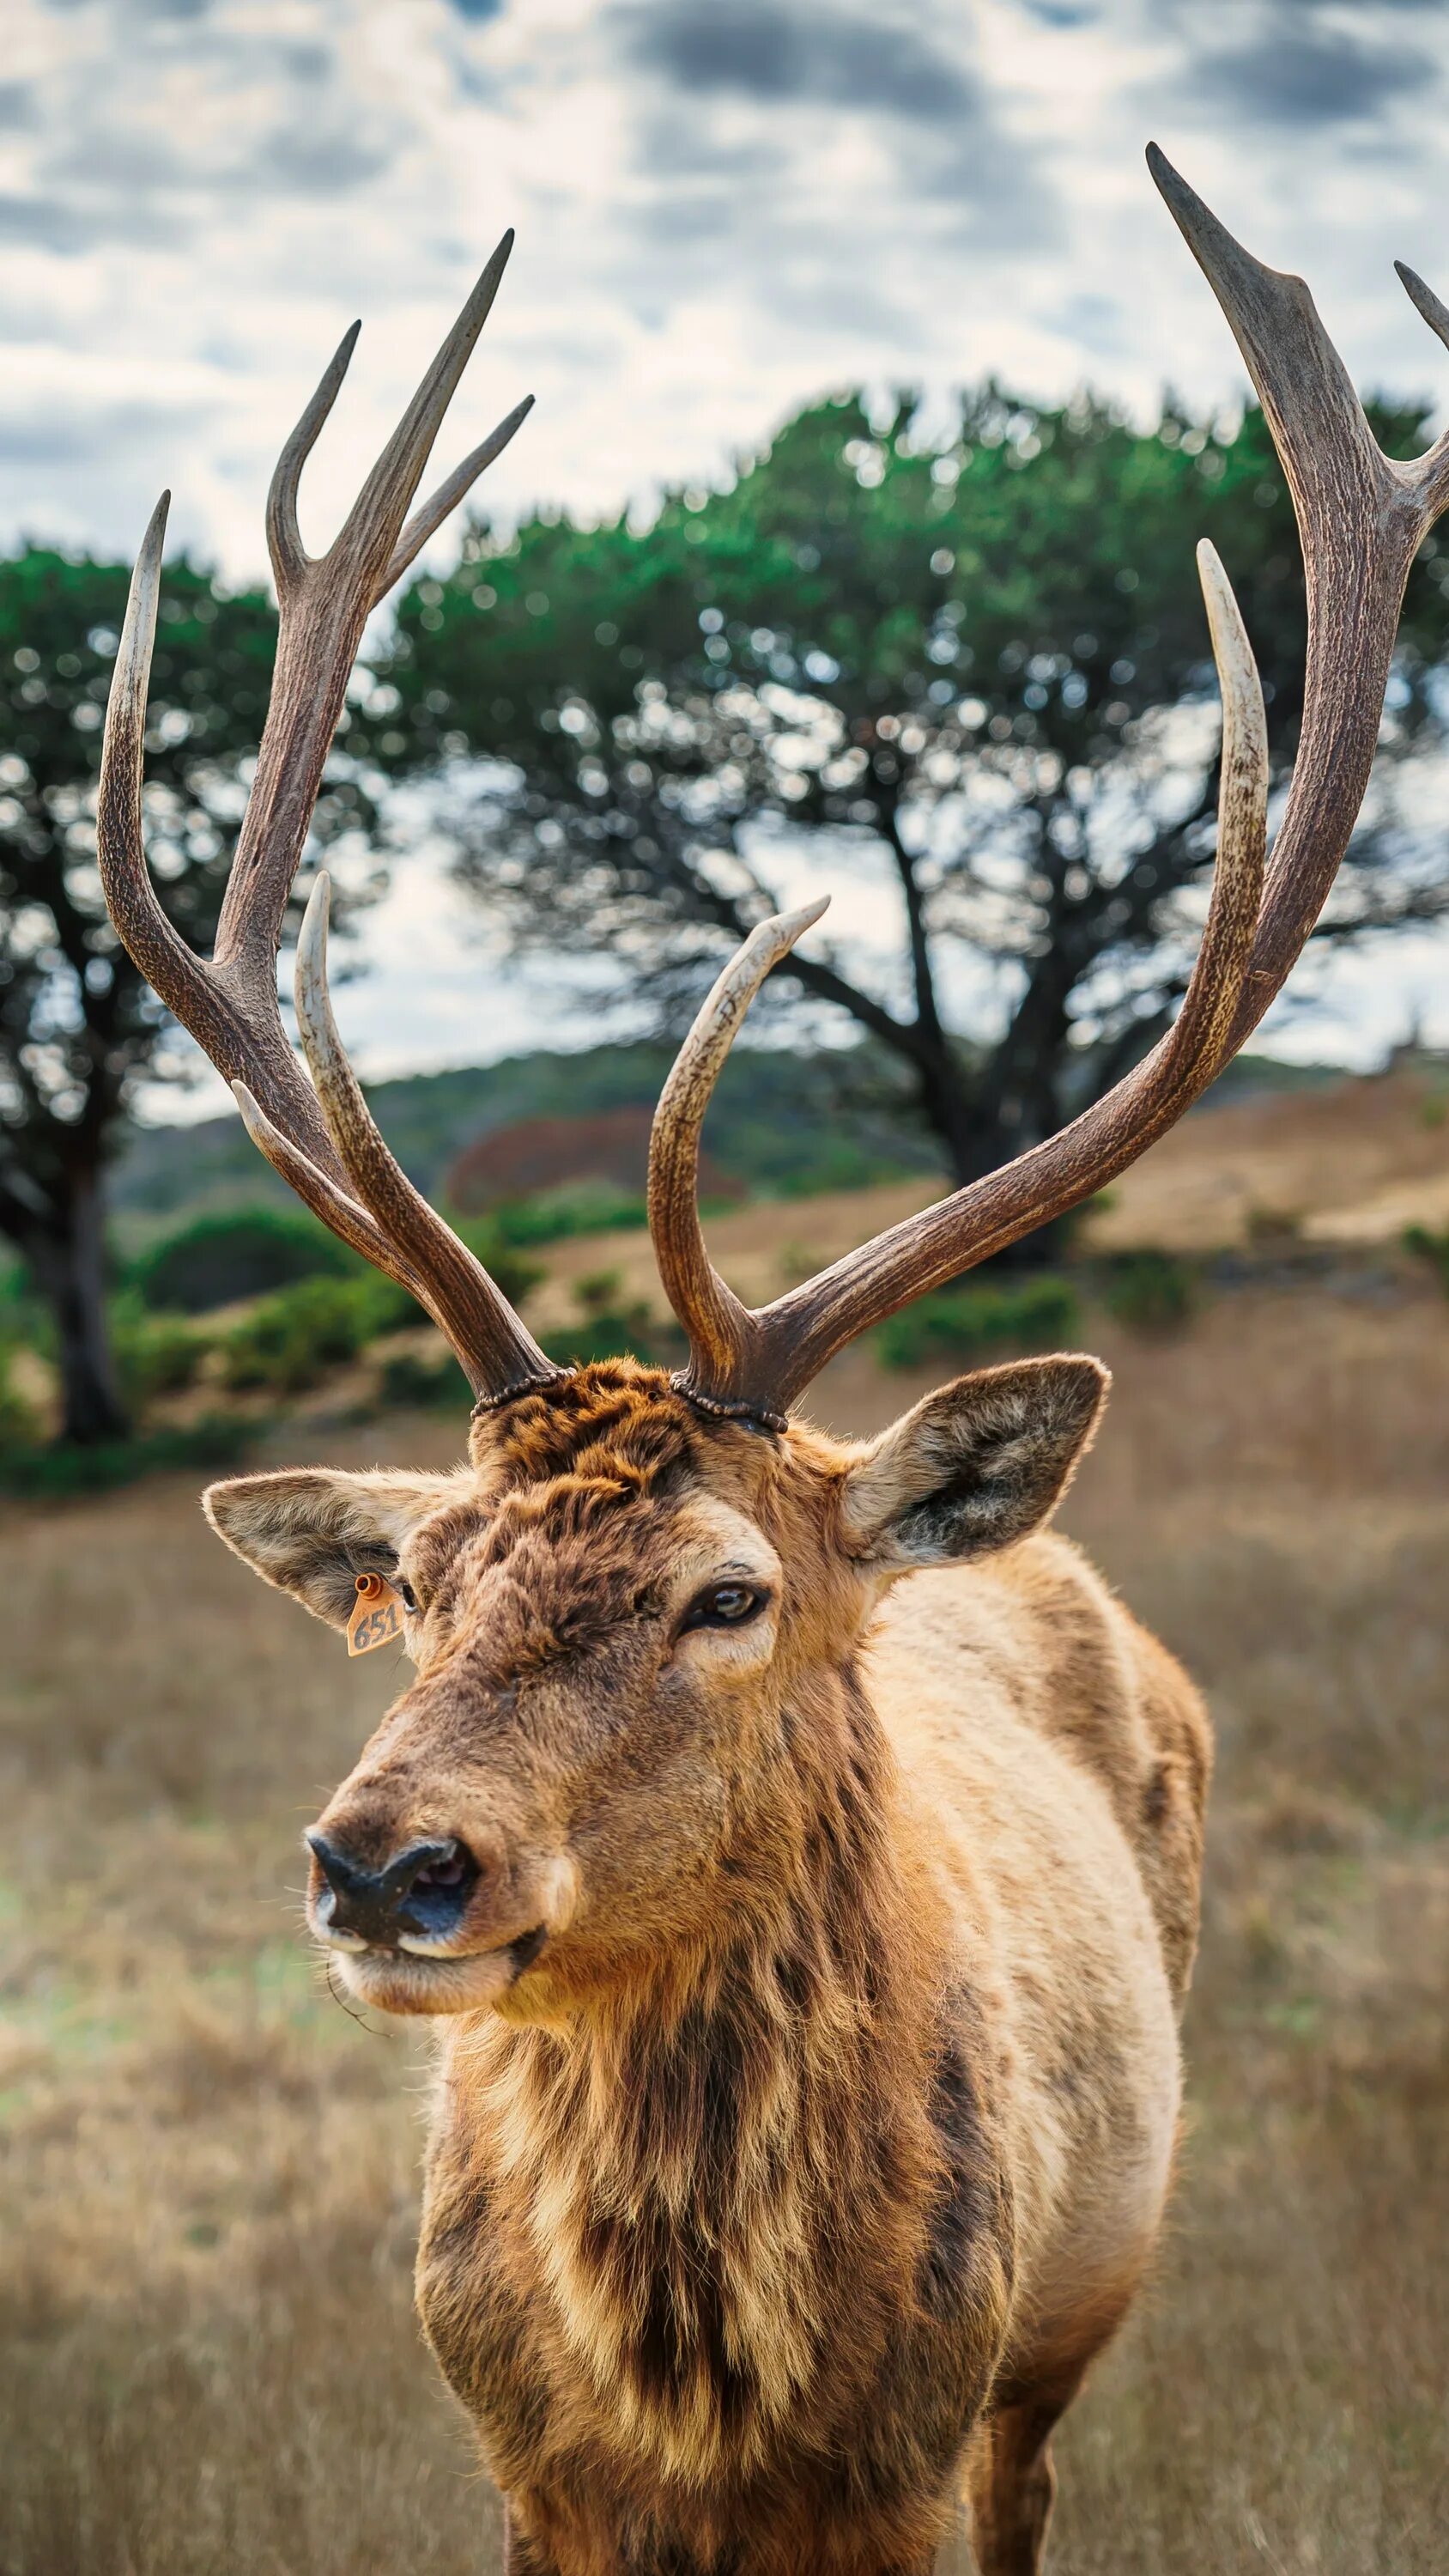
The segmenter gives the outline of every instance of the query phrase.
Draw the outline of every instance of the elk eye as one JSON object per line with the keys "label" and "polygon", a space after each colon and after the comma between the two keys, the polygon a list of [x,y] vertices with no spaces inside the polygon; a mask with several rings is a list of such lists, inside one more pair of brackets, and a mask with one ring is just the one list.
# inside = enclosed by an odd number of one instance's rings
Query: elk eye
{"label": "elk eye", "polygon": [[398,1577],[394,1583],[408,1613],[416,1613],[418,1609],[418,1599],[413,1587],[407,1580]]}
{"label": "elk eye", "polygon": [[744,1624],[757,1615],[769,1596],[758,1587],[739,1583],[727,1583],[712,1587],[701,1594],[691,1606],[683,1622],[684,1631],[707,1627],[726,1627]]}

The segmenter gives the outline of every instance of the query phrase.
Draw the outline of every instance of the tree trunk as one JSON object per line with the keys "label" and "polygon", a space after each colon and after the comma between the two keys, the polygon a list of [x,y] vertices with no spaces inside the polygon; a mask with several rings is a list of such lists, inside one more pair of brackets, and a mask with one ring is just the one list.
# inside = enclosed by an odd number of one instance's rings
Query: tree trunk
{"label": "tree trunk", "polygon": [[969,1083],[944,1043],[939,1050],[907,1059],[912,1064],[921,1116],[944,1148],[954,1185],[959,1187],[982,1176],[993,1165],[981,1155],[982,1140],[973,1110]]}
{"label": "tree trunk", "polygon": [[54,1319],[62,1393],[62,1437],[80,1445],[126,1437],[130,1427],[117,1381],[105,1314],[103,1225],[99,1190],[95,1174],[72,1174],[67,1202],[49,1225],[39,1221],[19,1239],[19,1248]]}
{"label": "tree trunk", "polygon": [[[920,1114],[945,1148],[954,1187],[963,1187],[1005,1166],[1039,1140],[1035,1133],[1024,1134],[991,1078],[993,1066],[988,1062],[984,1081],[974,1082],[947,1051],[924,1063],[913,1060]],[[993,1256],[990,1267],[1030,1271],[1052,1267],[1063,1258],[1072,1219],[1050,1221]],[[1058,1122],[1048,1121],[1044,1133]]]}

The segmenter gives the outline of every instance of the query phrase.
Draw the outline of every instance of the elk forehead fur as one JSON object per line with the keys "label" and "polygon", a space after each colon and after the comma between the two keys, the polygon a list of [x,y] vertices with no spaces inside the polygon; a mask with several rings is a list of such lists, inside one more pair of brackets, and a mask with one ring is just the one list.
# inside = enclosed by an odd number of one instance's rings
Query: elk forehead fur
{"label": "elk forehead fur", "polygon": [[728,1573],[776,1588],[797,1615],[868,1609],[884,1582],[920,1563],[1011,1544],[1052,1509],[1093,1430],[1108,1378],[1098,1362],[1076,1357],[983,1371],[936,1392],[872,1445],[844,1444],[797,1422],[780,1436],[701,1413],[660,1371],[623,1360],[588,1365],[548,1390],[474,1417],[470,1464],[450,1475],[289,1470],[231,1480],[209,1489],[205,1509],[221,1536],[257,1570],[336,1625],[351,1609],[354,1572],[399,1569],[418,1594],[421,1615],[409,1643],[423,1672],[457,1651],[457,1627],[479,1585],[488,1584],[492,1659],[515,1673],[542,1657],[596,1640],[624,1620],[662,1612],[692,1574]]}

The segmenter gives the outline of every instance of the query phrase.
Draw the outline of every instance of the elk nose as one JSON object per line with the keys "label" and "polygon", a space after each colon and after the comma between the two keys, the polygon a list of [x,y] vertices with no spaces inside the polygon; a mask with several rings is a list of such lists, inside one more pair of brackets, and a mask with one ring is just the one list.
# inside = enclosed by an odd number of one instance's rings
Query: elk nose
{"label": "elk nose", "polygon": [[312,1828],[304,1836],[326,1884],[314,1910],[324,1929],[351,1933],[372,1944],[395,1947],[401,1934],[444,1939],[458,1926],[481,1872],[466,1846],[455,1838],[419,1840],[399,1852],[383,1868],[374,1870],[339,1839]]}

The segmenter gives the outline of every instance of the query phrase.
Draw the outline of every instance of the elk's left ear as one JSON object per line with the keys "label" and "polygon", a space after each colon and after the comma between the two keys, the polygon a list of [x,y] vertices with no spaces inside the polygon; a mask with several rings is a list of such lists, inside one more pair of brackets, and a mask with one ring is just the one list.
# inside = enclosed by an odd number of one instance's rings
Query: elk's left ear
{"label": "elk's left ear", "polygon": [[842,1534],[849,1553],[898,1570],[943,1563],[1006,1547],[1041,1525],[1056,1507],[1096,1427],[1110,1382],[1107,1370],[1091,1357],[1069,1356],[1026,1361],[966,1376],[931,1394],[878,1438],[847,1473],[842,1504]]}

